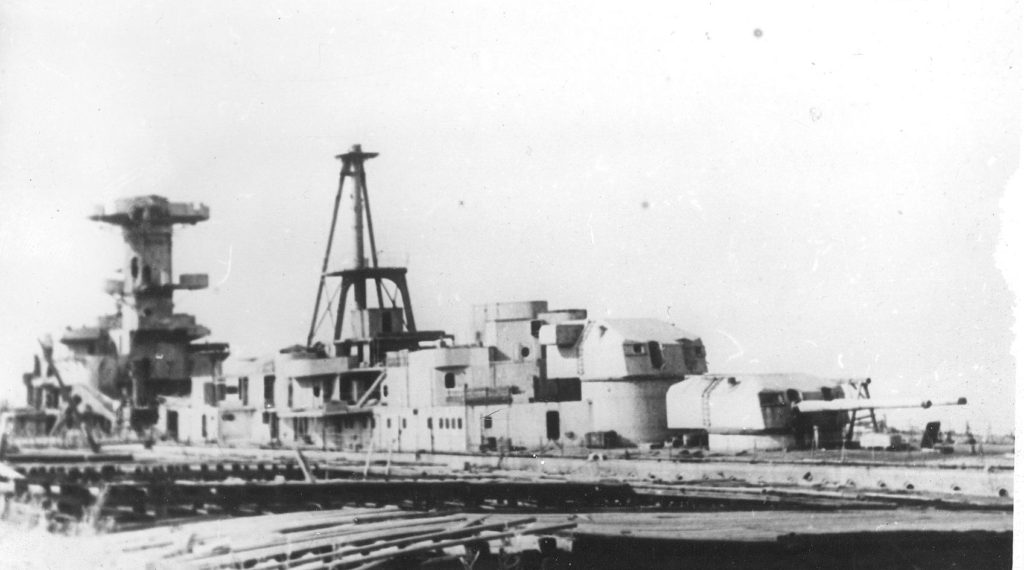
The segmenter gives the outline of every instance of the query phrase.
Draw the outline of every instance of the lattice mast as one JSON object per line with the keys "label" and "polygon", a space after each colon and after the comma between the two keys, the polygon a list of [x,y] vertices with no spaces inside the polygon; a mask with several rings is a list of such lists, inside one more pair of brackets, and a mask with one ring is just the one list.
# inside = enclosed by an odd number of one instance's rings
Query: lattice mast
{"label": "lattice mast", "polygon": [[[405,267],[379,267],[375,235],[366,180],[365,162],[379,154],[365,151],[357,143],[349,152],[335,156],[342,164],[314,306],[306,343],[307,347],[313,348],[315,335],[322,318],[321,309],[328,277],[342,277],[334,325],[334,344],[340,344],[345,338],[344,322],[348,293],[352,291],[354,304],[354,317],[358,318],[353,336],[358,340],[415,333],[416,329],[409,292],[405,276],[407,271]],[[353,216],[351,232],[352,256],[348,268],[330,272],[331,257],[346,180],[352,178],[353,191],[351,200]],[[401,295],[401,309],[395,307],[396,302],[384,285],[385,280],[391,282]],[[367,282],[373,282],[377,300],[376,308],[368,307]],[[368,261],[365,251],[365,237],[369,238],[370,253]],[[385,293],[391,302],[393,308],[385,309]],[[326,308],[328,315],[331,310],[331,299]]]}

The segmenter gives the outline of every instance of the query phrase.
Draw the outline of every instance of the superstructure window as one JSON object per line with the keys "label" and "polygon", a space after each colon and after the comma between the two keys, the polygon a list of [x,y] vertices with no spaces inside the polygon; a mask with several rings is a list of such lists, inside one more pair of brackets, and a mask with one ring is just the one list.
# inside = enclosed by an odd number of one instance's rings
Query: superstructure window
{"label": "superstructure window", "polygon": [[294,430],[296,439],[308,435],[309,431],[309,418],[295,418],[293,422]]}
{"label": "superstructure window", "polygon": [[641,355],[645,354],[645,349],[644,345],[640,343],[632,344],[632,351],[634,355]]}
{"label": "superstructure window", "polygon": [[560,417],[558,411],[548,411],[546,414],[546,435],[549,440],[558,440],[560,432]]}
{"label": "superstructure window", "polygon": [[767,406],[778,406],[785,405],[785,398],[783,393],[779,392],[760,392],[759,397],[760,403],[762,407]]}
{"label": "superstructure window", "polygon": [[444,385],[446,389],[450,389],[455,388],[455,373],[449,372],[444,375]]}
{"label": "superstructure window", "polygon": [[661,369],[665,363],[660,344],[656,341],[650,341],[648,345],[651,363],[655,369]]}
{"label": "superstructure window", "polygon": [[272,375],[268,375],[263,377],[263,394],[265,407],[274,407],[274,385],[276,376]]}

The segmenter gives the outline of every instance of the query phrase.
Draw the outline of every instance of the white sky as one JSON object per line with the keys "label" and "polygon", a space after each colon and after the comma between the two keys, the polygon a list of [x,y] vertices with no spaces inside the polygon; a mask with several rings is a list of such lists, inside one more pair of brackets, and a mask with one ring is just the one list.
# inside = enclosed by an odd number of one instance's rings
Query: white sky
{"label": "white sky", "polygon": [[[118,233],[85,220],[93,205],[129,195],[154,194],[211,205],[212,221],[180,232],[176,245],[176,272],[209,272],[214,289],[179,295],[178,309],[194,313],[239,355],[258,354],[305,340],[337,177],[335,155],[357,142],[382,155],[367,165],[379,249],[409,264],[419,327],[462,331],[473,303],[538,298],[603,315],[663,318],[704,338],[714,372],[796,371],[839,377],[872,376],[877,395],[968,396],[970,409],[907,416],[918,426],[934,416],[955,428],[1011,430],[1016,369],[1011,355],[1013,298],[993,256],[1003,244],[999,208],[1021,210],[1020,193],[1004,194],[1020,156],[1021,10],[1015,3],[853,2],[834,4],[783,2],[720,5],[495,3],[11,2],[0,7],[0,391],[18,402],[37,335],[88,322],[112,307],[100,284],[121,262]],[[1005,264],[1019,258],[1000,249]]]}

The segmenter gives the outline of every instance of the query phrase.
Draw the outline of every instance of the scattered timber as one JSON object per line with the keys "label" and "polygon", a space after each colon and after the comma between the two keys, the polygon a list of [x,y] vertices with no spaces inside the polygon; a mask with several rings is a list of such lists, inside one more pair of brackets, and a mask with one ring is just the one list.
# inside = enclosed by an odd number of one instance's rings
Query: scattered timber
{"label": "scattered timber", "polygon": [[530,536],[548,536],[566,532],[577,525],[565,519],[538,524],[534,517],[519,517],[490,522],[483,516],[441,512],[414,512],[385,507],[372,509],[348,509],[281,514],[235,519],[220,519],[174,526],[80,537],[85,548],[106,553],[115,566],[160,569],[277,568],[361,568],[400,561],[403,567],[417,566],[420,562],[441,557],[456,562],[490,556],[491,546]]}

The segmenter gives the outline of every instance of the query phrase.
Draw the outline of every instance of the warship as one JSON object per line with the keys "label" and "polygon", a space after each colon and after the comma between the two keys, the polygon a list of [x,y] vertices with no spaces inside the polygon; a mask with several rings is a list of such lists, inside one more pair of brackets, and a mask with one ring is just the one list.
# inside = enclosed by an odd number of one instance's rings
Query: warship
{"label": "warship", "polygon": [[[781,509],[779,518],[762,521],[765,536],[742,533],[721,540],[748,542],[783,558],[791,547],[775,542],[808,510],[855,510],[858,519],[827,518],[821,523],[846,539],[879,522],[864,509],[895,509],[911,529],[932,529],[916,545],[922,558],[963,548],[947,542],[961,530],[973,530],[988,554],[1005,552],[1013,493],[1013,461],[977,460],[931,422],[919,443],[905,441],[879,423],[874,410],[967,405],[965,398],[874,399],[867,378],[830,379],[795,373],[729,374],[710,372],[701,336],[656,319],[595,318],[582,308],[553,308],[544,300],[487,303],[473,307],[470,338],[417,327],[406,267],[380,265],[366,181],[366,162],[378,155],[356,145],[340,156],[340,173],[306,339],[267,356],[232,358],[229,344],[204,341],[210,332],[191,315],[174,312],[174,294],[208,287],[206,274],[174,274],[171,262],[174,226],[208,221],[210,208],[154,196],[132,197],[95,210],[90,219],[122,228],[125,259],[119,277],[104,285],[117,310],[90,326],[67,329],[60,338],[63,355],[45,338],[31,370],[23,375],[26,405],[2,413],[0,458],[10,464],[0,474],[10,505],[27,496],[52,507],[49,520],[108,520],[118,526],[216,514],[230,516],[359,507],[418,509],[503,509],[507,513],[622,509],[640,518],[647,509],[697,512]],[[417,540],[465,548],[478,557],[488,543],[510,535],[555,535],[578,524],[560,519],[554,524],[497,535],[440,526]],[[583,568],[642,544],[618,542],[630,523],[600,527],[574,533],[572,551]],[[200,556],[192,543],[162,557],[217,568],[216,563],[258,565],[297,553],[266,550],[286,539],[267,535],[251,558]],[[935,532],[918,510],[906,516],[908,506],[967,511],[963,529]],[[342,207],[349,209],[351,258],[338,266],[332,256]],[[668,567],[698,559],[698,552],[644,543]],[[314,541],[302,552],[327,568],[340,551]],[[549,540],[538,548],[553,561],[558,551]],[[820,551],[841,552],[844,541],[828,546],[812,541]],[[406,534],[410,515],[401,515],[393,527]],[[686,539],[697,550],[709,544],[707,537]],[[734,524],[713,518],[701,519],[711,528]],[[386,511],[371,511],[359,517],[399,517]],[[375,548],[390,549],[394,544],[378,536]]]}
{"label": "warship", "polygon": [[[965,399],[869,400],[868,379],[824,379],[801,374],[708,375],[705,347],[698,335],[654,319],[590,318],[584,308],[550,308],[545,300],[493,303],[473,307],[471,339],[460,343],[446,331],[417,329],[405,267],[379,265],[365,170],[366,162],[376,156],[356,146],[337,157],[342,164],[307,340],[269,356],[230,361],[228,344],[199,342],[210,333],[191,315],[174,313],[174,292],[203,289],[209,283],[205,274],[181,274],[175,281],[171,266],[173,226],[208,221],[209,209],[204,205],[174,203],[156,195],[128,198],[96,211],[90,219],[122,228],[125,246],[122,278],[107,282],[106,291],[116,300],[117,314],[101,317],[95,326],[68,329],[60,339],[71,355],[55,363],[46,345],[32,372],[24,376],[29,409],[11,418],[16,435],[56,435],[68,427],[62,416],[80,415],[78,422],[103,435],[136,433],[171,441],[266,445],[310,445],[321,449],[459,452],[577,450],[689,444],[719,450],[858,446],[858,410],[967,404]],[[349,240],[353,257],[335,268],[332,255],[341,207],[351,208]],[[329,343],[315,341],[323,322],[333,323]]]}

